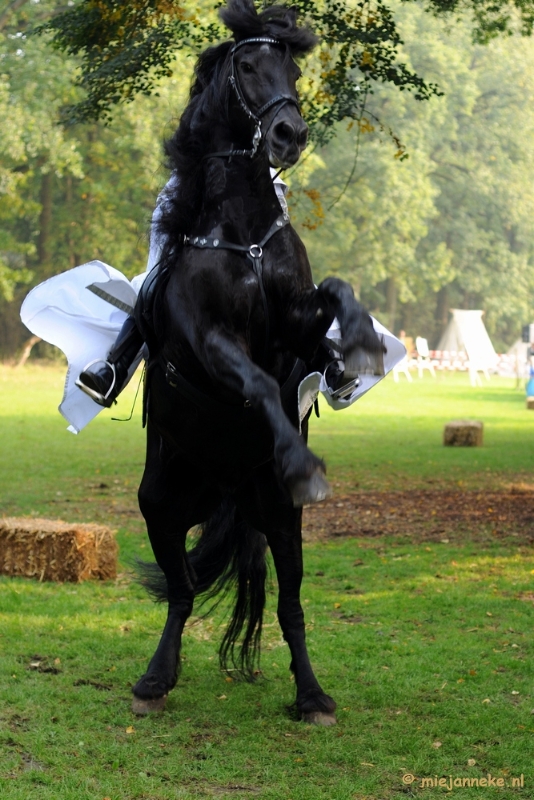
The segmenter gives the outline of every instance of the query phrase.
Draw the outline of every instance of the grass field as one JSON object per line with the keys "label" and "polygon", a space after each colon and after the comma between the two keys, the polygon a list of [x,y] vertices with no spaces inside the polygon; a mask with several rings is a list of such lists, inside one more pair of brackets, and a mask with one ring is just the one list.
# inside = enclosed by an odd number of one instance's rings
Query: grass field
{"label": "grass field", "polygon": [[[116,582],[59,585],[0,578],[0,789],[2,799],[45,798],[111,800],[223,797],[281,800],[396,800],[407,797],[514,798],[533,796],[532,739],[534,728],[532,685],[533,549],[521,536],[492,537],[491,532],[462,530],[454,545],[447,541],[411,542],[408,530],[397,537],[353,538],[306,544],[304,595],[311,657],[322,685],[338,700],[338,726],[326,729],[307,727],[292,718],[286,707],[294,699],[287,654],[275,617],[275,585],[271,582],[262,655],[263,677],[254,685],[238,683],[219,671],[216,653],[222,612],[194,619],[185,634],[183,675],[163,714],[147,719],[135,719],[130,712],[130,687],[141,674],[157,642],[164,614],[128,576],[128,559],[149,552],[135,497],[145,455],[139,410],[131,423],[112,422],[107,411],[76,438],[65,431],[66,424],[55,410],[62,394],[63,372],[59,367],[31,366],[20,371],[0,367],[0,512],[5,515],[39,515],[71,521],[102,522],[118,529],[122,571]],[[337,490],[447,488],[499,490],[520,484],[532,503],[534,455],[534,413],[525,411],[524,393],[504,379],[474,390],[462,375],[395,385],[389,378],[348,411],[335,414],[322,406],[322,418],[313,421],[312,447],[327,460],[331,480]],[[441,444],[443,423],[464,416],[485,421],[485,447],[473,449],[444,448]],[[115,415],[128,416],[134,390],[129,388]]]}

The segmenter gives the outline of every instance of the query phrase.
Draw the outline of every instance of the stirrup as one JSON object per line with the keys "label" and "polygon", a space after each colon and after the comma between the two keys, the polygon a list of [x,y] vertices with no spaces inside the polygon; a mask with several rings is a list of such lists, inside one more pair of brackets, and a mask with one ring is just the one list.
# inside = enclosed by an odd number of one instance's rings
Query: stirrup
{"label": "stirrup", "polygon": [[117,400],[108,401],[109,398],[116,384],[116,372],[115,365],[105,359],[95,359],[87,364],[81,372],[80,375],[96,364],[101,363],[106,365],[111,368],[113,376],[111,385],[105,395],[91,388],[83,383],[79,376],[75,381],[75,385],[91,398],[96,403],[104,407],[110,407]]}

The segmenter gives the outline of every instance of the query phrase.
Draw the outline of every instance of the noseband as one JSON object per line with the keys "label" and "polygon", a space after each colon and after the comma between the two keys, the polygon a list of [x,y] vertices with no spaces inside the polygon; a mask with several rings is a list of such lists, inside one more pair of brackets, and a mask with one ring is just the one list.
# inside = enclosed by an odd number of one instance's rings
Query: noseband
{"label": "noseband", "polygon": [[[254,124],[255,128],[252,140],[252,148],[247,150],[234,150],[211,153],[204,158],[219,157],[246,156],[251,158],[255,156],[262,138],[262,118],[268,110],[275,106],[279,106],[277,113],[287,104],[293,104],[300,111],[298,99],[290,95],[278,94],[265,103],[260,109],[255,112],[249,107],[241,87],[238,75],[235,68],[235,54],[242,46],[250,44],[271,44],[282,47],[281,41],[271,37],[253,37],[242,40],[234,45],[230,51],[230,73],[228,79],[228,88],[233,90],[240,106],[246,115]],[[228,103],[228,92],[227,94],[227,105]]]}

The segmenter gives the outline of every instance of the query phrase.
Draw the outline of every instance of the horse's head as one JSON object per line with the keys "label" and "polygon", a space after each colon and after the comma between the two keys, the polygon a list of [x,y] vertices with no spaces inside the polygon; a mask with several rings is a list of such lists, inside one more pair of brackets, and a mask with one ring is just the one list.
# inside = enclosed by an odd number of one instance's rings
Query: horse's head
{"label": "horse's head", "polygon": [[232,54],[232,73],[230,77],[238,105],[249,115],[255,129],[255,135],[261,135],[272,166],[286,168],[296,163],[307,143],[307,126],[300,114],[296,84],[300,70],[283,45],[276,40],[268,37],[248,38],[237,44]]}
{"label": "horse's head", "polygon": [[258,15],[251,0],[229,0],[227,8],[221,11],[221,16],[226,25],[232,30],[236,43],[229,52],[230,64],[229,84],[231,89],[231,107],[242,121],[243,111],[251,123],[254,154],[262,138],[271,166],[286,168],[296,163],[307,143],[307,125],[301,117],[296,84],[301,72],[292,57],[310,51],[317,41],[310,29],[297,27],[295,10],[279,6],[271,6]]}

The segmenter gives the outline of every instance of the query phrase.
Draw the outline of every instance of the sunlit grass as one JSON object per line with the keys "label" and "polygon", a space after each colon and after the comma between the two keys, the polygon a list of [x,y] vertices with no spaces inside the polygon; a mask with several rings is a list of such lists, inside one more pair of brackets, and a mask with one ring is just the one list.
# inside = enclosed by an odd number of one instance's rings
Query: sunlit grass
{"label": "sunlit grass", "polygon": [[[116,582],[64,585],[0,578],[0,780],[3,799],[118,800],[223,797],[281,800],[399,800],[408,796],[402,775],[471,777],[524,775],[524,789],[457,788],[455,798],[530,797],[534,778],[527,744],[532,736],[532,628],[534,613],[534,553],[520,538],[473,540],[466,528],[451,542],[410,542],[410,531],[399,531],[399,538],[341,539],[306,546],[303,594],[310,654],[321,683],[338,701],[338,725],[329,729],[307,727],[294,720],[286,707],[295,699],[288,654],[276,621],[276,590],[270,579],[262,657],[263,676],[254,686],[230,680],[218,669],[217,648],[221,635],[222,611],[192,620],[185,632],[183,672],[163,715],[137,720],[130,712],[131,688],[154,651],[165,615],[123,571]],[[312,446],[329,461],[331,481],[345,487],[414,488],[435,480],[439,486],[498,487],[532,479],[534,414],[525,411],[523,394],[511,382],[493,380],[489,386],[473,390],[462,375],[399,386],[388,380],[346,413],[323,412],[321,420],[312,420]],[[0,426],[2,437],[0,508],[3,514],[39,514],[76,521],[99,521],[117,528],[123,568],[133,555],[149,556],[135,495],[143,464],[144,444],[138,411],[134,423],[113,423],[107,411],[77,438],[69,434],[56,411],[63,380],[61,369],[33,367],[16,373],[4,368],[0,373]],[[486,441],[481,449],[445,449],[441,444],[441,428],[446,420],[466,416],[485,421]],[[441,791],[412,785],[414,796],[439,797]],[[133,388],[120,408],[128,413]]]}
{"label": "sunlit grass", "polygon": [[[152,605],[134,584],[63,586],[5,579],[0,582],[2,597],[1,717],[0,754],[8,798],[26,797],[33,787],[43,797],[74,797],[81,787],[88,798],[194,798],[228,793],[241,799],[253,793],[266,798],[403,798],[402,774],[408,770],[418,775],[524,775],[533,780],[524,740],[532,734],[532,641],[533,603],[529,597],[534,559],[526,547],[492,546],[481,553],[475,544],[414,546],[394,541],[347,541],[306,548],[306,574],[303,593],[311,655],[322,683],[339,701],[338,726],[328,730],[308,728],[290,718],[285,706],[292,701],[294,688],[288,672],[288,654],[274,626],[275,593],[270,590],[262,663],[265,677],[252,686],[227,680],[217,667],[218,616],[188,627],[185,636],[183,673],[163,715],[139,720],[129,713],[130,689],[154,649],[164,612]],[[28,667],[37,656],[61,670],[58,674],[41,673]],[[29,753],[39,766],[33,770],[24,768]],[[476,789],[464,789],[459,797],[477,797]]]}

